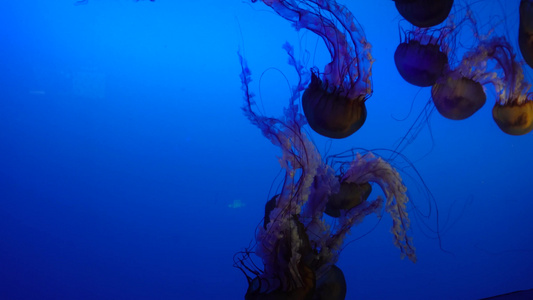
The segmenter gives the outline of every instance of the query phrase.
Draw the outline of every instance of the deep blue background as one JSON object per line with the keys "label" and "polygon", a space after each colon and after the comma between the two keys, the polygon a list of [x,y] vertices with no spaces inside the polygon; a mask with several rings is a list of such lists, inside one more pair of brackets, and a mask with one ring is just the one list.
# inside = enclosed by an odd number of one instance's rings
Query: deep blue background
{"label": "deep blue background", "polygon": [[[242,299],[247,285],[244,276],[232,266],[232,254],[248,245],[260,220],[272,182],[279,171],[276,155],[280,153],[243,117],[237,51],[242,48],[255,78],[252,87],[261,98],[267,115],[279,116],[290,95],[285,77],[294,84],[295,75],[281,46],[286,40],[295,45],[297,56],[309,66],[322,67],[328,60],[322,43],[314,34],[294,31],[288,23],[262,4],[236,1],[170,1],[90,0],[88,5],[75,6],[72,1],[17,1],[2,1],[0,19],[0,299]],[[504,135],[492,121],[491,112],[495,94],[489,91],[487,105],[470,119],[458,122],[446,120],[436,114],[430,118],[432,137],[426,127],[403,152],[414,163],[439,205],[443,247],[454,255],[440,251],[437,241],[426,237],[420,230],[421,221],[412,220],[413,234],[419,260],[416,264],[401,259],[389,233],[390,219],[384,218],[370,234],[350,245],[342,254],[340,264],[348,280],[348,299],[475,299],[533,287],[533,180],[533,134],[517,137]],[[399,41],[398,24],[400,19],[391,0],[343,1],[361,22],[374,49],[374,96],[367,102],[368,120],[361,130],[345,140],[332,142],[330,154],[354,147],[391,148],[405,134],[428,99],[430,90],[410,86],[397,75],[392,56]],[[518,0],[508,1],[471,1],[482,26],[516,38]],[[373,215],[351,233],[354,240],[376,225]],[[412,201],[424,208],[427,200],[408,179]],[[316,146],[324,153],[328,140],[312,133]],[[526,67],[531,82],[533,70]],[[435,213],[429,223],[435,228]]]}

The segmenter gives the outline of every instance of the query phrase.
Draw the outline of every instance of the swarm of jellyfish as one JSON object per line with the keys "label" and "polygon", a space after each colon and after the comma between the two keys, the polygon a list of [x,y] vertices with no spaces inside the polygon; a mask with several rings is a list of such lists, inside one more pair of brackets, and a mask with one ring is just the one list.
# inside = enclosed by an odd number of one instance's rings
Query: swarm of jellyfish
{"label": "swarm of jellyfish", "polygon": [[[533,114],[531,100],[530,85],[524,78],[522,65],[506,37],[493,37],[491,32],[481,35],[477,29],[477,25],[470,8],[466,7],[466,15],[457,25],[453,16],[449,16],[445,25],[439,28],[424,28],[416,27],[412,30],[405,32],[405,39],[397,48],[394,57],[397,68],[403,79],[409,83],[422,87],[431,86],[432,101],[438,112],[446,118],[453,120],[462,120],[468,118],[484,106],[486,102],[486,86],[490,84],[494,87],[497,95],[493,113],[493,119],[502,131],[511,135],[523,135],[533,130]],[[529,1],[522,1],[520,5],[519,43],[522,54],[526,62],[531,56],[533,39],[531,22],[525,16],[533,12],[533,4]],[[472,28],[472,37],[476,43],[470,50],[466,51],[460,61],[454,61],[450,59],[454,49],[459,27],[468,21]]]}
{"label": "swarm of jellyfish", "polygon": [[[367,115],[365,101],[372,95],[371,68],[372,64],[371,47],[361,27],[347,8],[332,0],[261,0],[278,14],[292,23],[296,30],[307,29],[321,37],[329,51],[331,60],[321,73],[317,67],[307,70],[295,56],[291,45],[287,43],[283,46],[300,80],[292,88],[291,96],[281,118],[267,117],[256,112],[254,95],[250,87],[252,77],[245,58],[239,53],[241,68],[241,86],[244,93],[243,112],[250,122],[261,130],[262,134],[281,150],[279,161],[284,175],[280,191],[266,203],[263,222],[257,227],[254,244],[234,256],[235,266],[243,272],[249,283],[244,299],[343,300],[347,290],[343,272],[336,264],[348,234],[369,215],[374,214],[380,217],[386,212],[392,219],[393,244],[400,249],[401,255],[416,263],[416,252],[409,234],[410,222],[406,207],[409,200],[400,174],[389,162],[369,151],[355,152],[347,160],[345,156],[322,157],[304,129],[306,124],[318,134],[335,139],[349,137],[364,124]],[[403,38],[394,55],[395,64],[400,74],[407,82],[420,87],[431,87],[432,102],[440,114],[449,119],[462,120],[471,116],[485,104],[487,98],[486,91],[490,85],[497,99],[492,111],[494,121],[503,132],[512,135],[524,135],[533,129],[533,95],[529,92],[531,85],[524,79],[523,64],[505,37],[479,34],[474,18],[468,6],[464,17],[458,23],[450,13],[454,1],[394,0],[399,13],[413,26],[413,30],[403,31]],[[533,55],[533,24],[530,17],[533,11],[533,1],[522,0],[520,6],[519,45],[524,60],[531,66]],[[469,22],[473,30],[474,45],[465,52],[459,61],[455,56],[456,37],[459,27]],[[372,190],[378,186],[383,194],[371,200]],[[298,102],[301,98],[301,114]]]}
{"label": "swarm of jellyfish", "polygon": [[[406,189],[398,172],[386,161],[370,152],[357,154],[353,161],[344,163],[342,168],[336,170],[324,161],[315,146],[301,128],[306,124],[304,116],[298,112],[297,100],[309,81],[309,74],[299,62],[295,60],[292,47],[286,43],[285,48],[290,56],[289,63],[295,67],[301,81],[293,87],[291,98],[282,118],[265,117],[254,111],[254,94],[250,91],[251,73],[245,61],[241,56],[241,79],[245,102],[243,109],[248,119],[262,131],[263,135],[281,150],[280,164],[284,171],[283,185],[280,193],[267,202],[263,226],[258,227],[255,246],[237,255],[236,266],[244,272],[248,280],[249,286],[245,299],[344,299],[346,288],[343,272],[336,265],[344,241],[351,228],[362,221],[369,214],[380,214],[384,211],[392,217],[393,223],[391,230],[394,237],[394,243],[400,250],[403,257],[416,261],[415,249],[408,234],[410,223],[406,210],[408,200]],[[371,184],[377,184],[385,195],[370,201]],[[261,259],[263,269],[252,262],[252,252]],[[334,224],[329,224],[324,217],[325,213],[337,219]]]}

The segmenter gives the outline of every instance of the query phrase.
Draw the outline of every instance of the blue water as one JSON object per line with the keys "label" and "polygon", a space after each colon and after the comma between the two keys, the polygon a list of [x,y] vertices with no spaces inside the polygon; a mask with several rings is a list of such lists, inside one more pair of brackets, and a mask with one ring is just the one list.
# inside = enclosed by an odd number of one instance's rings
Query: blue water
{"label": "blue water", "polygon": [[[91,0],[85,5],[74,5],[74,1],[38,1],[20,0],[1,3],[0,17],[0,299],[243,299],[247,284],[245,278],[233,265],[232,254],[248,246],[261,219],[271,186],[280,170],[277,149],[243,116],[237,52],[240,48],[253,72],[255,93],[260,96],[265,115],[280,116],[290,94],[287,81],[294,83],[296,76],[281,46],[288,40],[308,67],[322,67],[329,61],[322,41],[309,32],[297,31],[263,4],[244,1],[169,1]],[[424,226],[437,229],[435,209],[429,220],[412,220],[412,233],[418,256],[417,264],[402,259],[389,231],[391,219],[369,216],[362,225],[352,230],[351,243],[343,252],[338,264],[345,274],[348,286],[347,299],[477,299],[533,287],[533,189],[533,134],[516,137],[502,133],[491,118],[494,93],[489,92],[486,106],[465,121],[449,121],[434,113],[418,136],[402,151],[414,164],[438,205],[442,248]],[[404,136],[429,98],[429,88],[416,88],[404,82],[394,67],[393,54],[399,41],[398,26],[400,19],[391,0],[343,1],[360,21],[372,46],[374,94],[367,102],[368,118],[362,129],[348,139],[332,141],[311,133],[320,152],[336,153],[353,147],[391,149]],[[494,28],[512,39],[516,37],[518,1],[471,1],[482,26]],[[406,180],[412,202],[426,210],[428,199],[417,178]],[[526,67],[526,78],[533,82],[533,69]]]}

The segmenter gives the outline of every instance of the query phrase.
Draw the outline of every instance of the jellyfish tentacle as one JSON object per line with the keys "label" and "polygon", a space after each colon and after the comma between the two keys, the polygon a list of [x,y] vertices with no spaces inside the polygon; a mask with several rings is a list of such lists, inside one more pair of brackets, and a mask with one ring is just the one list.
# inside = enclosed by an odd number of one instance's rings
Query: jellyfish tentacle
{"label": "jellyfish tentacle", "polygon": [[[292,22],[294,27],[298,30],[305,28],[315,33],[323,39],[332,57],[332,61],[326,65],[323,75],[327,84],[333,87],[343,87],[347,97],[356,99],[360,94],[371,95],[371,73],[362,70],[370,70],[374,60],[370,54],[371,44],[367,41],[362,28],[358,24],[353,15],[347,8],[334,1],[315,0],[298,3],[288,0],[264,0],[263,2],[284,18]],[[334,20],[340,23],[345,32],[343,32],[335,25]],[[326,18],[326,13],[331,14],[335,19]]]}
{"label": "jellyfish tentacle", "polygon": [[343,179],[348,182],[360,183],[369,182],[374,182],[378,184],[385,195],[385,211],[393,218],[393,225],[391,229],[395,240],[395,245],[402,251],[402,256],[407,256],[411,261],[416,262],[415,248],[412,244],[412,239],[407,235],[410,225],[410,223],[406,209],[406,205],[409,200],[406,193],[407,189],[403,183],[399,173],[389,164],[379,157],[377,157],[371,153],[363,155],[357,154],[357,157],[351,164]]}

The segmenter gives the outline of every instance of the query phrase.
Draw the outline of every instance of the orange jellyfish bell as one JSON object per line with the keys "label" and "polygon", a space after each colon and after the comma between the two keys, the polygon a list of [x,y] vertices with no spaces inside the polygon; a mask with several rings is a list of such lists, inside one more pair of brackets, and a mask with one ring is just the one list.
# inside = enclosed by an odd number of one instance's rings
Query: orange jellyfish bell
{"label": "orange jellyfish bell", "polygon": [[436,108],[441,115],[449,119],[456,120],[462,120],[471,116],[485,104],[486,100],[486,96],[482,84],[466,77],[457,78],[449,77],[443,77],[433,86],[431,91],[433,102]]}
{"label": "orange jellyfish bell", "polygon": [[324,136],[338,139],[348,137],[359,129],[365,122],[367,115],[364,99],[366,95],[362,95],[355,99],[351,99],[339,90],[328,91],[327,87],[317,75],[313,73],[310,85],[305,91],[302,97],[302,106],[304,113],[311,128],[316,132]]}
{"label": "orange jellyfish bell", "polygon": [[435,26],[443,22],[448,16],[453,5],[453,0],[394,0],[397,9],[401,16],[414,25],[418,27],[430,27]]}
{"label": "orange jellyfish bell", "polygon": [[343,273],[341,269],[335,265],[331,265],[330,269],[324,274],[321,277],[317,278],[317,285],[315,294],[313,300],[344,300],[347,290],[346,281]]}
{"label": "orange jellyfish bell", "polygon": [[496,103],[492,110],[493,118],[500,129],[504,132],[511,135],[523,135],[529,133],[533,128],[533,101],[527,101],[521,104],[507,104],[503,105]]}
{"label": "orange jellyfish bell", "polygon": [[527,64],[533,69],[533,1],[529,0],[522,0],[520,4],[519,12],[520,16],[518,41],[519,39],[519,47],[523,57]]}

